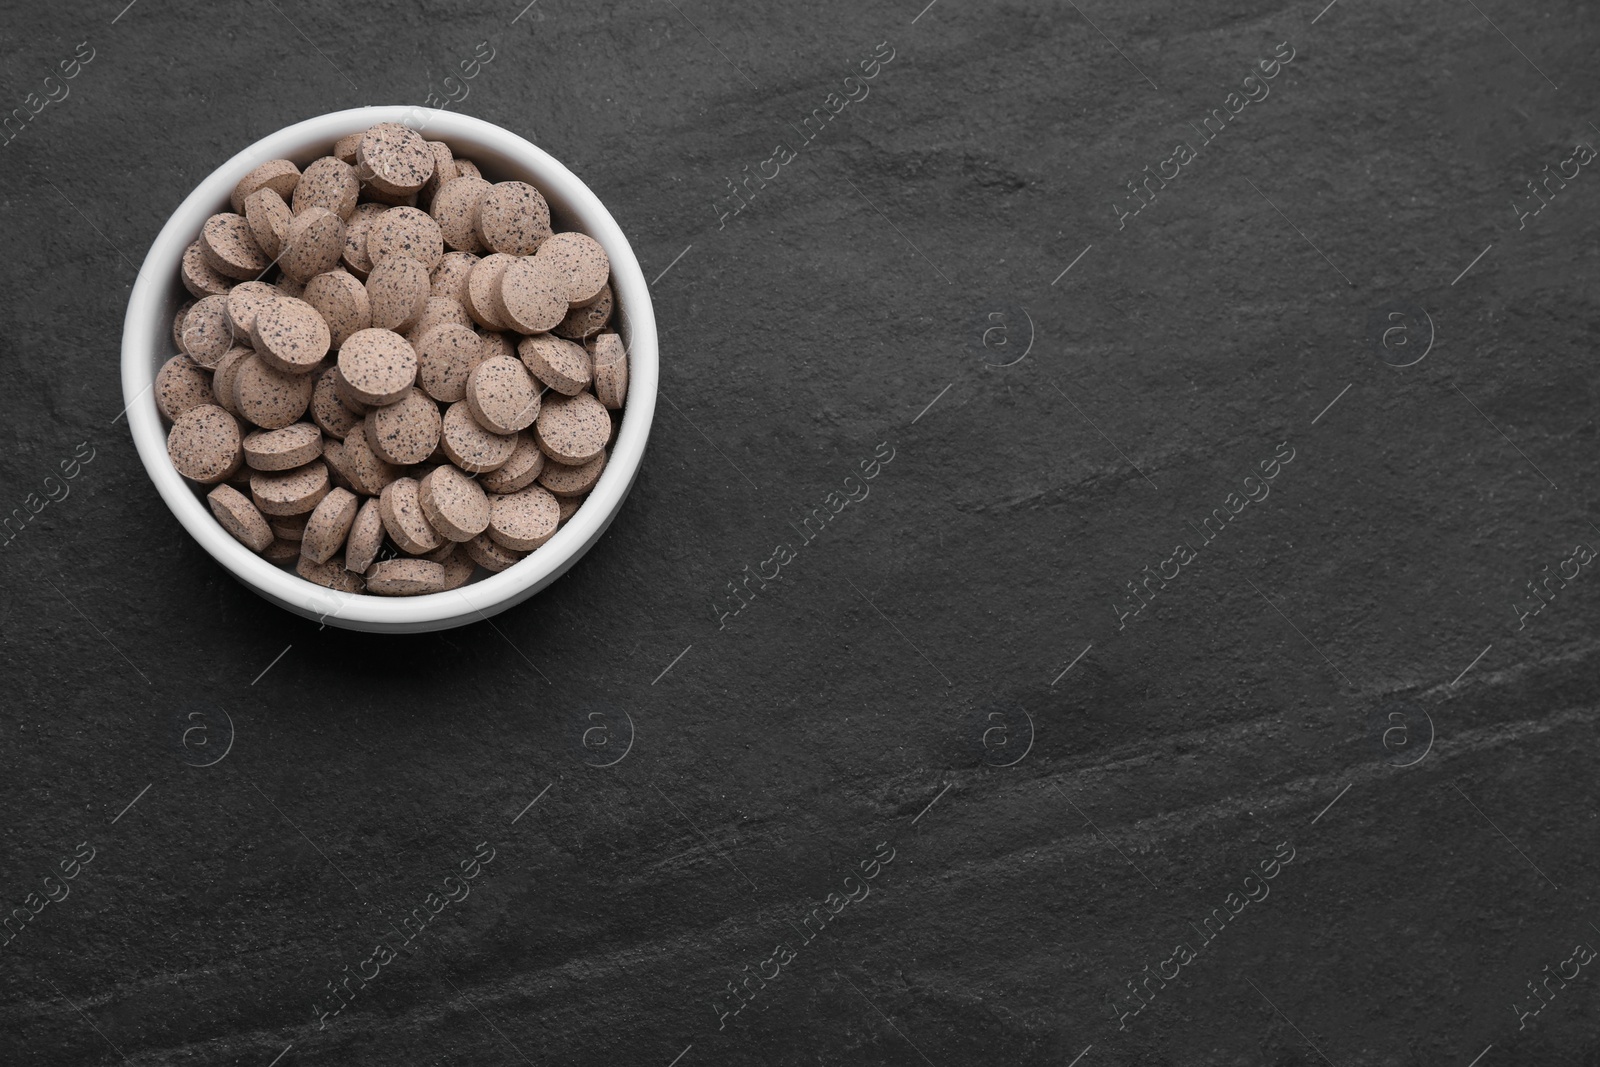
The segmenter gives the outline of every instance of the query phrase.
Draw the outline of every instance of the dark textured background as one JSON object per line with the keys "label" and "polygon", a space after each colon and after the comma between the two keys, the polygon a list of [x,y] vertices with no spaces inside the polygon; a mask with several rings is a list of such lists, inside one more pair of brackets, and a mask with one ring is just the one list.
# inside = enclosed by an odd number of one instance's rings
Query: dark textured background
{"label": "dark textured background", "polygon": [[[24,1064],[1072,1064],[1596,1064],[1600,976],[1583,969],[1536,1017],[1528,985],[1599,937],[1594,756],[1600,580],[1589,567],[1521,630],[1512,605],[1596,531],[1595,268],[1600,178],[1587,169],[1520,231],[1512,199],[1596,130],[1595,10],[1578,2],[1485,0],[1022,4],[998,0],[753,6],[692,0],[488,5],[140,2],[10,6],[0,44],[0,106],[15,107],[83,40],[96,56],[0,155],[4,513],[24,505],[83,441],[95,458],[4,550],[0,891],[12,910],[85,841],[94,860],[0,952],[0,1062]],[[556,586],[489,624],[415,638],[324,631],[256,599],[191,543],[150,488],[119,416],[118,337],[135,263],[193,183],[248,142],[300,118],[359,104],[422,101],[483,40],[496,49],[459,108],[533,138],[592,185],[635,244],[654,285],[665,394],[639,483],[607,536]],[[1297,57],[1150,207],[1118,231],[1112,202],[1284,40]],[[1112,603],[1283,441],[1296,453],[1271,488],[1121,631]],[[496,853],[471,890],[320,1031],[312,1007],[482,842]],[[752,169],[883,40],[896,58],[746,211],[717,228],[724,179]],[[1122,1032],[1111,1004],[1284,841],[1295,860]],[[893,462],[722,630],[712,604],[882,442]],[[795,928],[882,841],[895,860],[809,945]],[[719,1032],[716,999],[784,941],[792,963]],[[1414,308],[1385,352],[1368,315],[1394,301]]]}

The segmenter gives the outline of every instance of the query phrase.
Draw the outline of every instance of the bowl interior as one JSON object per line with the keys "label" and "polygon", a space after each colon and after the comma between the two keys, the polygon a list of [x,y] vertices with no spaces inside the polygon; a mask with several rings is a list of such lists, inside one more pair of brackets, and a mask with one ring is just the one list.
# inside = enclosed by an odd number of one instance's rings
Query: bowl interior
{"label": "bowl interior", "polygon": [[[310,119],[263,138],[214,171],[185,199],[153,243],[135,283],[124,328],[122,374],[129,425],[143,463],[174,515],[214,558],[249,587],[288,610],[341,628],[410,633],[467,624],[518,603],[558,577],[596,541],[619,509],[640,465],[654,410],[658,371],[655,324],[647,286],[629,243],[599,199],[569,170],[535,145],[501,127],[467,116],[403,106],[357,108]],[[238,180],[263,161],[285,157],[302,166],[330,152],[335,139],[385,121],[403,121],[477,164],[488,181],[524,180],[540,189],[550,207],[553,229],[585,232],[601,243],[611,261],[615,308],[613,323],[629,354],[629,389],[618,434],[603,474],[580,508],[550,541],[504,572],[475,578],[462,589],[405,599],[347,594],[325,589],[263,559],[225,533],[197,491],[174,470],[165,450],[166,428],[155,405],[151,386],[161,365],[175,353],[170,327],[180,305],[190,298],[177,273],[182,254],[211,213],[231,210],[228,198]]]}

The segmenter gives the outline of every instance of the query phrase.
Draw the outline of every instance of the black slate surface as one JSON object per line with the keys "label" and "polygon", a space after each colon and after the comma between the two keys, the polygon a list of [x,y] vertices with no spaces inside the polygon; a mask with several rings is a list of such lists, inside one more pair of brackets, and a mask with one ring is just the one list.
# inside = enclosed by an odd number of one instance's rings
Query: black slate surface
{"label": "black slate surface", "polygon": [[[0,1062],[8,1064],[1117,1064],[1599,1064],[1594,755],[1600,579],[1579,559],[1599,543],[1593,346],[1599,180],[1574,147],[1598,142],[1593,7],[1566,2],[1008,3],[737,5],[688,0],[594,4],[119,3],[9,8],[0,53],[5,108],[59,94],[0,148],[7,255],[0,262],[4,512],[11,513],[0,624],[0,879],[10,931],[0,954]],[[248,142],[300,118],[364,103],[424,102],[486,40],[495,51],[457,107],[531,138],[571,166],[610,205],[646,266],[663,335],[663,396],[642,476],[612,530],[569,575],[492,626],[383,639],[316,627],[257,600],[191,543],[150,488],[119,416],[119,328],[137,263],[168,214],[201,177]],[[727,181],[766,170],[779,142],[795,153],[736,215]],[[724,598],[783,545],[790,559],[734,615]],[[830,95],[862,91],[807,144],[801,122]],[[848,87],[874,53],[893,59]],[[1149,172],[1154,203],[1128,199]]]}

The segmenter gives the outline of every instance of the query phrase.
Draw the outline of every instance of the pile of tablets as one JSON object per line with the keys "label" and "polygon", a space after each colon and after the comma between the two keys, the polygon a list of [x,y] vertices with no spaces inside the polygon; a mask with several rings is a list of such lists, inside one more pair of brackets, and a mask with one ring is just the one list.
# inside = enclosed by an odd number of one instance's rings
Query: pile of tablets
{"label": "pile of tablets", "polygon": [[384,123],[342,139],[303,170],[287,159],[264,162],[236,185],[230,211],[212,215],[182,259],[181,280],[195,299],[179,309],[172,334],[179,350],[155,377],[155,399],[169,427],[168,453],[178,473],[204,487],[217,522],[247,547],[329,589],[384,595],[416,595],[458,588],[482,569],[501,572],[547,541],[578,508],[603,471],[628,387],[628,353],[611,324],[614,308],[608,255],[585,233],[553,233],[547,203],[537,188],[521,181],[488,182],[473,163],[400,124]]}

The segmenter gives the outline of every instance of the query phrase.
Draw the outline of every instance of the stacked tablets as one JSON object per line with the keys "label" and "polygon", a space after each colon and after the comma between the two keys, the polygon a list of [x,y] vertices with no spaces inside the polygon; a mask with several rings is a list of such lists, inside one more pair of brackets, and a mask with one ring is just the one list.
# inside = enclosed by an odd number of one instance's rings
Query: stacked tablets
{"label": "stacked tablets", "polygon": [[381,595],[416,595],[458,588],[478,571],[503,571],[553,536],[600,478],[626,397],[629,361],[620,336],[609,328],[614,308],[608,256],[584,233],[552,233],[548,206],[539,190],[521,181],[489,183],[474,164],[401,124],[384,123],[347,137],[302,170],[287,159],[264,162],[236,185],[230,211],[213,215],[183,257],[180,275],[194,299],[179,310],[173,332],[178,351],[156,375],[156,401],[169,429],[168,453],[180,474],[204,487],[216,520],[247,547],[325,587]]}

